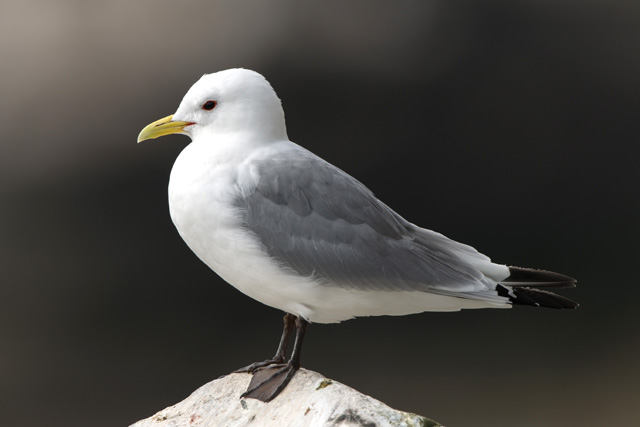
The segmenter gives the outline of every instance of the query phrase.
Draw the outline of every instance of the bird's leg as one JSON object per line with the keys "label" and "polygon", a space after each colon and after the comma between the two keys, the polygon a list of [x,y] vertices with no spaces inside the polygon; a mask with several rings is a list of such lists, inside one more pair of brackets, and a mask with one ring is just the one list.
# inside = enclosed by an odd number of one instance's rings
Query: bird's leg
{"label": "bird's leg", "polygon": [[308,324],[308,322],[301,317],[297,317],[295,321],[297,329],[293,352],[289,361],[285,364],[276,364],[256,369],[253,377],[249,385],[248,390],[240,397],[254,398],[268,403],[283,391],[300,367],[300,358],[303,340]]}
{"label": "bird's leg", "polygon": [[276,354],[272,359],[268,359],[261,362],[256,362],[232,372],[236,373],[253,373],[256,369],[275,364],[283,364],[285,361],[285,354],[287,349],[290,336],[294,326],[296,317],[294,315],[287,313],[284,317],[284,326],[282,335]]}

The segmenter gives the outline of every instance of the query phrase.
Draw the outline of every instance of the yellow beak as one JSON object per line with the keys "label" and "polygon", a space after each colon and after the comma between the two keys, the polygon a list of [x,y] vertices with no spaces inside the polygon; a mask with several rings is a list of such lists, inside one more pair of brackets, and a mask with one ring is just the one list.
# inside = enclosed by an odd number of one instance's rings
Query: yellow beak
{"label": "yellow beak", "polygon": [[154,139],[166,135],[184,132],[184,127],[196,124],[192,122],[176,121],[172,121],[173,115],[171,115],[154,122],[146,126],[140,133],[137,140],[138,143],[149,139]]}

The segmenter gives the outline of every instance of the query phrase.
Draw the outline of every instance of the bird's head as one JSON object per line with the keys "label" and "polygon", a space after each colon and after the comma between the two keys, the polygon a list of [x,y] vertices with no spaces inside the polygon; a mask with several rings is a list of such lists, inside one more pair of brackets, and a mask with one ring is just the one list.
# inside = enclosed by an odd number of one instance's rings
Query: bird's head
{"label": "bird's head", "polygon": [[150,124],[143,129],[138,137],[138,142],[176,133],[185,134],[194,139],[202,135],[216,135],[241,132],[252,133],[251,137],[274,141],[287,139],[283,108],[280,101],[272,87],[264,77],[256,72],[244,69],[230,69],[204,76],[192,86],[184,97],[175,114],[166,117]]}

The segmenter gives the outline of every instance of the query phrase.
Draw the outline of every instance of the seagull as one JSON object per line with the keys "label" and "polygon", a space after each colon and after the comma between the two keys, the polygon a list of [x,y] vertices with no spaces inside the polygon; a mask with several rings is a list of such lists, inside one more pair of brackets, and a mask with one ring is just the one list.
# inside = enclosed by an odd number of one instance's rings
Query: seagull
{"label": "seagull", "polygon": [[[171,171],[168,191],[171,217],[179,233],[191,250],[220,277],[246,295],[262,303],[285,312],[283,333],[274,357],[234,371],[254,374],[247,390],[242,396],[267,402],[275,398],[286,386],[299,368],[303,338],[309,323],[335,323],[361,316],[406,315],[423,312],[443,312],[482,308],[510,308],[513,304],[562,309],[575,309],[579,304],[545,289],[574,287],[577,281],[559,273],[497,264],[471,247],[409,222],[381,201],[364,185],[340,169],[289,140],[281,101],[267,80],[259,73],[245,69],[230,69],[202,76],[188,91],[174,114],[149,124],[139,133],[138,142],[172,134],[188,135],[192,140],[178,156]],[[287,362],[285,355],[294,327],[296,331],[291,355]]]}

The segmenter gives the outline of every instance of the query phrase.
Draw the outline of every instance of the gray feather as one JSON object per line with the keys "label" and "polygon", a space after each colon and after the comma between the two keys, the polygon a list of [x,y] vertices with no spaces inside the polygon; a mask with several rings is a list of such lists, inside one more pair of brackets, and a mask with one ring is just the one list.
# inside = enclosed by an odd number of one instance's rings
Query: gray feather
{"label": "gray feather", "polygon": [[349,289],[398,291],[402,290],[425,291],[469,297],[468,292],[479,292],[478,298],[489,299],[496,294],[486,282],[483,274],[461,259],[458,254],[464,253],[487,259],[472,248],[453,241],[439,234],[414,226],[380,201],[364,185],[339,169],[303,149],[289,150],[254,165],[260,177],[256,187],[238,197],[235,202],[243,216],[243,225],[257,236],[267,253],[282,266],[304,276],[312,276],[323,283]]}

